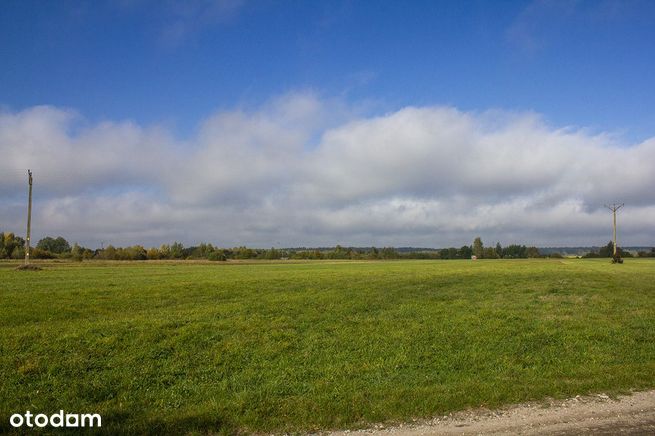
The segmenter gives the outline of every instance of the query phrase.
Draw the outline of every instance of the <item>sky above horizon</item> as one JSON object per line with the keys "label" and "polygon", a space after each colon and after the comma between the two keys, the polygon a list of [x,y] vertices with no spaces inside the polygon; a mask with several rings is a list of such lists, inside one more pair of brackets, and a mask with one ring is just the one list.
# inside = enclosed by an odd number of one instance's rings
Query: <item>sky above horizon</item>
{"label": "sky above horizon", "polygon": [[287,247],[328,245],[445,247],[467,245],[478,235],[489,245],[519,243],[542,246],[604,245],[611,236],[611,214],[603,204],[626,202],[619,217],[620,245],[655,245],[655,1],[556,1],[311,1],[301,2],[232,0],[52,2],[9,0],[0,5],[0,231],[25,232],[26,170],[32,168],[35,182],[33,241],[49,234],[94,247],[102,242],[116,245],[211,242],[223,246]]}

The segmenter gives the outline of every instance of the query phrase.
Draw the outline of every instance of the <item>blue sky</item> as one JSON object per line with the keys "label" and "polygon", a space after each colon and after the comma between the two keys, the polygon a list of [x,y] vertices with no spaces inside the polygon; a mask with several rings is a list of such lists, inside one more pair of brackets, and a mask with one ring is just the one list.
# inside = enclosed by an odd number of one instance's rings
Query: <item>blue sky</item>
{"label": "blue sky", "polygon": [[57,233],[89,245],[112,240],[117,244],[208,241],[224,245],[381,245],[460,246],[480,234],[485,241],[533,243],[541,245],[604,244],[609,236],[603,202],[625,201],[626,243],[654,245],[655,181],[655,2],[649,1],[295,1],[199,0],[56,2],[11,0],[0,5],[0,170],[0,228],[22,233],[24,171],[33,168],[38,185],[34,237]]}
{"label": "blue sky", "polygon": [[44,104],[73,108],[92,120],[129,119],[145,124],[167,122],[184,137],[210,112],[219,108],[259,104],[272,96],[307,87],[326,95],[343,95],[353,101],[372,100],[381,112],[409,105],[446,104],[466,110],[502,109],[538,112],[554,123],[621,132],[630,140],[652,137],[655,124],[653,73],[655,65],[655,3],[648,1],[540,1],[534,2],[450,1],[404,2],[364,1],[250,2],[234,0],[174,2],[138,1],[80,2],[7,1],[0,10],[0,51],[4,66],[0,71],[0,101],[14,110]]}

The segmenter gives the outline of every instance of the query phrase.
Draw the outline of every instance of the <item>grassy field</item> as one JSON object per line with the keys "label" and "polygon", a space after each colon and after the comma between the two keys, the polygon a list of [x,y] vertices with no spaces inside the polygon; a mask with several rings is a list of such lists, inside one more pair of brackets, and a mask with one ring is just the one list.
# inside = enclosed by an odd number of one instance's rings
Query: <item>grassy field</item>
{"label": "grassy field", "polygon": [[14,271],[8,262],[0,265],[0,432],[10,431],[9,416],[15,412],[52,413],[61,409],[73,413],[101,413],[104,431],[142,433],[305,431],[363,426],[369,423],[427,417],[470,407],[487,406],[596,392],[615,392],[655,387],[655,261],[630,259],[622,265],[610,265],[607,260],[573,260],[340,262],[228,264],[101,263],[47,264],[42,272]]}

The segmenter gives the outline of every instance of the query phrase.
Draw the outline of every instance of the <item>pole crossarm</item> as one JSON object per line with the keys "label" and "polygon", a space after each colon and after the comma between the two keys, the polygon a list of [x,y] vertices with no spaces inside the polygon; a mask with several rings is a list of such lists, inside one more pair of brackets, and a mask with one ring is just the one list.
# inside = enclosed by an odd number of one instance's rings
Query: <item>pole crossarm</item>
{"label": "pole crossarm", "polygon": [[604,205],[605,207],[614,212],[618,211],[620,208],[624,206],[624,203],[620,203],[622,204],[618,204]]}

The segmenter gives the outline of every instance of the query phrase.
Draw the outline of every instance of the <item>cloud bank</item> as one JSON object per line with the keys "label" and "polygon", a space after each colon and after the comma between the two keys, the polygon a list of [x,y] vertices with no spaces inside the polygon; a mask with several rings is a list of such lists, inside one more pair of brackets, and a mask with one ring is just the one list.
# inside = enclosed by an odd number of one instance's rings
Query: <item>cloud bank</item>
{"label": "cloud bank", "polygon": [[156,245],[176,240],[189,244],[205,241],[227,246],[246,244],[252,246],[381,245],[438,247],[468,244],[478,234],[486,243],[522,243],[544,245],[601,245],[611,237],[611,215],[602,204],[617,201],[627,203],[620,217],[620,242],[627,244],[655,244],[655,138],[627,146],[608,133],[591,133],[584,129],[551,127],[535,113],[510,113],[502,111],[464,112],[451,107],[409,107],[374,117],[339,100],[322,98],[309,91],[281,96],[253,109],[236,109],[212,114],[202,121],[193,137],[181,140],[162,126],[141,126],[129,121],[90,123],[72,110],[43,106],[0,114],[0,229],[24,234],[26,169],[32,168],[35,178],[34,240],[47,234],[94,246],[104,243]]}

